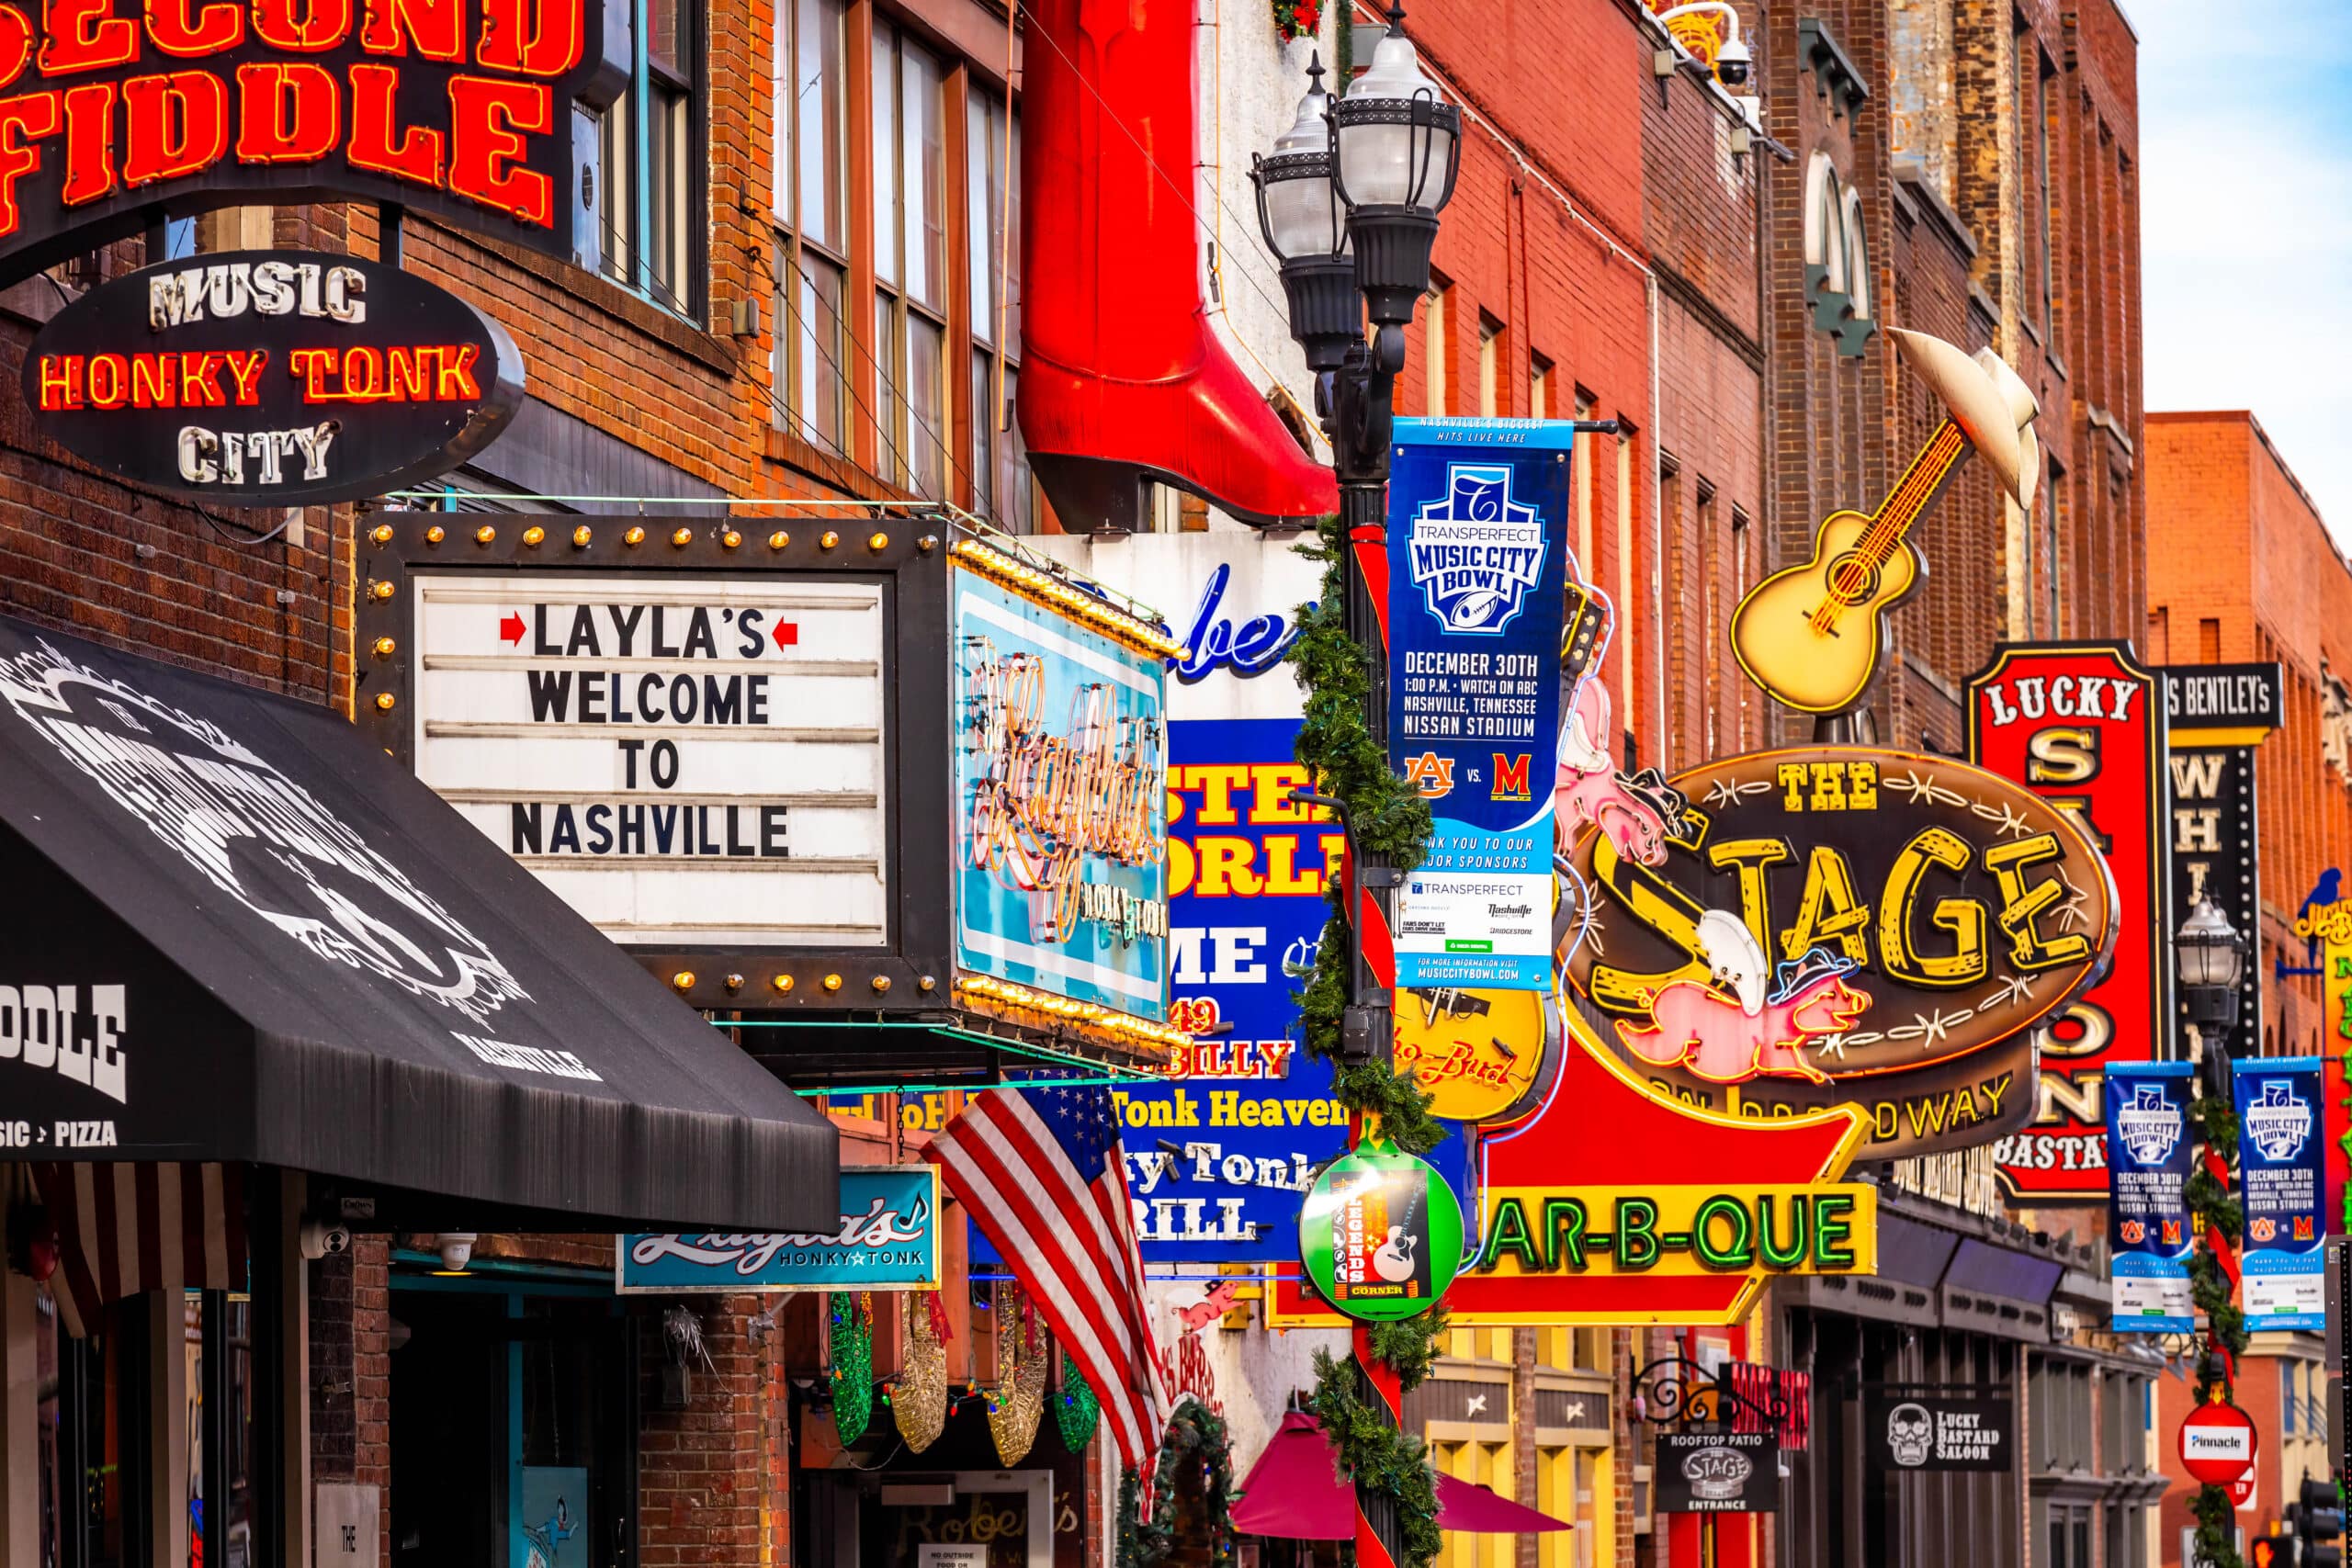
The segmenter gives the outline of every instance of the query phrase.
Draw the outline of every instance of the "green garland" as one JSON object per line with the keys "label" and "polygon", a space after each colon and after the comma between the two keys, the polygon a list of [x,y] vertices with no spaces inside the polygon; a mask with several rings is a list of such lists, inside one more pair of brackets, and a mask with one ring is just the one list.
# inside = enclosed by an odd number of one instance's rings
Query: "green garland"
{"label": "green garland", "polygon": [[[2233,1397],[2233,1377],[2219,1349],[2226,1349],[2232,1360],[2244,1356],[2248,1341],[2242,1311],[2233,1303],[2231,1284],[2205,1237],[2209,1226],[2218,1230],[2233,1247],[2239,1245],[2243,1215],[2225,1183],[2215,1179],[2199,1159],[2184,1187],[2196,1242],[2189,1262],[2193,1304],[2207,1317],[2208,1332],[2199,1354],[2194,1397],[2200,1406],[2217,1396],[2227,1402]],[[2242,1568],[2235,1544],[2233,1508],[2225,1487],[2209,1483],[2200,1487],[2194,1505],[2198,1556],[2211,1568]],[[2239,1124],[2230,1101],[2203,1095],[2191,1107],[2206,1145],[2226,1168],[2236,1157]]]}
{"label": "green garland", "polygon": [[1141,1518],[1139,1481],[1133,1469],[1122,1472],[1116,1530],[1117,1568],[1152,1568],[1169,1556],[1176,1539],[1176,1498],[1182,1466],[1198,1462],[1205,1471],[1204,1498],[1209,1514],[1211,1568],[1231,1568],[1237,1557],[1231,1506],[1234,1495],[1230,1441],[1226,1423],[1196,1400],[1186,1400],[1171,1418],[1159,1450],[1152,1519]]}
{"label": "green garland", "polygon": [[851,1292],[836,1292],[830,1294],[830,1348],[833,1417],[839,1440],[845,1449],[860,1440],[870,1427],[874,1399],[871,1323],[861,1303]]}
{"label": "green garland", "polygon": [[1081,1371],[1064,1351],[1062,1358],[1063,1381],[1055,1407],[1057,1428],[1068,1452],[1081,1455],[1092,1438],[1099,1419],[1100,1401]]}
{"label": "green garland", "polygon": [[[1322,519],[1316,541],[1296,547],[1325,565],[1319,600],[1299,610],[1301,632],[1287,656],[1306,694],[1306,715],[1295,752],[1322,792],[1344,803],[1353,847],[1408,871],[1425,857],[1433,827],[1428,802],[1400,779],[1363,720],[1371,691],[1370,655],[1349,636],[1345,616],[1348,545],[1337,516]],[[1342,1472],[1362,1488],[1392,1502],[1400,1534],[1398,1568],[1426,1568],[1442,1548],[1432,1471],[1422,1441],[1391,1426],[1352,1361],[1317,1352],[1312,1409],[1334,1446]],[[1334,1096],[1353,1113],[1376,1117],[1381,1137],[1410,1155],[1426,1155],[1447,1131],[1429,1111],[1430,1097],[1411,1075],[1399,1075],[1386,1055],[1361,1064],[1340,1063],[1341,1016],[1349,1001],[1348,928],[1341,891],[1336,881],[1326,892],[1332,907],[1312,971],[1300,993],[1300,1036],[1312,1056],[1335,1062]],[[1445,1319],[1442,1303],[1413,1318],[1372,1326],[1370,1350],[1409,1390],[1426,1379],[1442,1343]]]}

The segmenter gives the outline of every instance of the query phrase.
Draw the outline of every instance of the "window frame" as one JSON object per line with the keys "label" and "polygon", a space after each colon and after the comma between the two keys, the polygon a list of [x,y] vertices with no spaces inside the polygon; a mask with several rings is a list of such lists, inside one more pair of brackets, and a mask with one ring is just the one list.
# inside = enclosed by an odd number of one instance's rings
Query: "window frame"
{"label": "window frame", "polygon": [[[675,0],[682,70],[661,69],[661,87],[684,97],[684,133],[675,173],[680,206],[672,227],[681,278],[662,280],[655,272],[651,106],[656,81],[649,32],[650,0],[630,0],[630,65],[628,87],[599,117],[600,170],[599,213],[604,231],[597,275],[643,299],[703,327],[708,295],[708,56],[706,17],[695,0]],[[611,153],[616,141],[626,141],[628,163],[619,198],[628,209],[626,229],[616,229],[614,220],[616,173]]]}
{"label": "window frame", "polygon": [[[850,120],[855,106],[849,77],[851,6],[844,0],[778,0],[772,52],[770,227],[773,248],[771,412],[775,425],[828,455],[849,461],[855,448],[855,382],[852,363],[851,167],[854,147]],[[837,148],[837,210],[826,214],[826,238],[813,240],[808,234],[808,194],[803,185],[808,158],[800,140],[807,128],[799,98],[803,71],[804,8],[838,29],[834,55],[837,122],[828,127]],[[806,401],[820,390],[813,378],[818,358],[830,367],[832,407],[830,434]],[[827,271],[832,285],[830,333],[814,318],[820,292],[811,264]],[[831,355],[819,347],[830,339]]]}

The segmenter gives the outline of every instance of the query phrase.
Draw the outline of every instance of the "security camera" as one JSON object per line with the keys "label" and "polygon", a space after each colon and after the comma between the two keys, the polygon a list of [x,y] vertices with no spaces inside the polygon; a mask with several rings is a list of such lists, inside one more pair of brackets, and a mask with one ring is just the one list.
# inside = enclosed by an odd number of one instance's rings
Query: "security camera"
{"label": "security camera", "polygon": [[1723,45],[1717,52],[1714,63],[1714,73],[1719,83],[1729,89],[1746,85],[1750,76],[1752,57],[1750,50],[1744,41],[1733,39]]}
{"label": "security camera", "polygon": [[478,1233],[439,1233],[436,1236],[436,1244],[444,1269],[451,1272],[462,1272],[468,1268]]}
{"label": "security camera", "polygon": [[349,1249],[351,1239],[350,1231],[341,1224],[317,1221],[308,1221],[302,1224],[300,1235],[300,1252],[305,1260],[318,1260],[345,1253]]}

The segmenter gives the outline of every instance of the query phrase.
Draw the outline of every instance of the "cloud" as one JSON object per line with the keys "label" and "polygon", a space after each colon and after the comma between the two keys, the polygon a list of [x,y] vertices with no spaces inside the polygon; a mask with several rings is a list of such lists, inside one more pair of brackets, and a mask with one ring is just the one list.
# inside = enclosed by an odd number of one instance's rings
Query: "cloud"
{"label": "cloud", "polygon": [[2253,6],[2201,0],[2131,0],[2130,15],[2140,34],[2142,213],[2147,405],[2151,410],[2251,408],[2345,544],[2352,534],[2352,382],[2335,346],[2352,341],[2352,217],[2341,194],[2352,186],[2352,149],[2342,136],[2341,65],[2313,40],[2340,39],[2352,25],[2352,0],[2326,0],[2300,11],[2294,27]]}

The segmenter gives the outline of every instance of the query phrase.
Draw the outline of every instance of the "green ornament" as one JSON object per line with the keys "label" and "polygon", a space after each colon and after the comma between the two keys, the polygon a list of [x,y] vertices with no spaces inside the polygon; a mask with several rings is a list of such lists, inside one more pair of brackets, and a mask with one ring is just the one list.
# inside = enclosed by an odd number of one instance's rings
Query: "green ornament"
{"label": "green ornament", "polygon": [[1441,1175],[1424,1160],[1395,1149],[1365,1145],[1332,1162],[1311,1187],[1300,1216],[1301,1257],[1307,1275],[1329,1304],[1348,1316],[1373,1322],[1395,1321],[1423,1314],[1441,1298],[1459,1269],[1464,1220],[1458,1201]]}
{"label": "green ornament", "polygon": [[833,1417],[839,1440],[844,1448],[854,1444],[864,1437],[871,1422],[874,1399],[871,1319],[865,1303],[844,1292],[834,1292],[831,1298],[829,1342],[832,1371]]}
{"label": "green ornament", "polygon": [[1064,1378],[1055,1409],[1058,1429],[1067,1451],[1082,1455],[1096,1431],[1100,1411],[1099,1400],[1082,1372],[1065,1354],[1063,1360]]}

